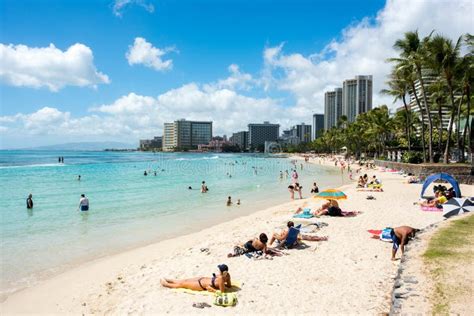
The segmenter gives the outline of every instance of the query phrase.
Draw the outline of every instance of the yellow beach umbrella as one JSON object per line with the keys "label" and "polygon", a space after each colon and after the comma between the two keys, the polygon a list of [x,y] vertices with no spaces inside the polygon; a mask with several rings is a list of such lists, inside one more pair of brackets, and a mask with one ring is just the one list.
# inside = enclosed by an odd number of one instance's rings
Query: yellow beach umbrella
{"label": "yellow beach umbrella", "polygon": [[342,200],[347,199],[347,195],[343,192],[339,190],[335,189],[330,189],[320,192],[313,197],[316,198],[323,199],[336,200]]}

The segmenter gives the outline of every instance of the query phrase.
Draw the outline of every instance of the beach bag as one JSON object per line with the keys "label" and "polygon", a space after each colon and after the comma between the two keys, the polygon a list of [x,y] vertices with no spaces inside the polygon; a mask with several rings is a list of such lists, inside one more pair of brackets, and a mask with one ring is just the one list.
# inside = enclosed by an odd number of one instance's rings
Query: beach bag
{"label": "beach bag", "polygon": [[390,242],[392,241],[391,234],[392,228],[387,228],[383,229],[380,235],[380,240]]}
{"label": "beach bag", "polygon": [[214,305],[218,306],[222,306],[226,307],[231,306],[235,306],[237,303],[237,295],[234,293],[223,293],[217,290],[214,301]]}

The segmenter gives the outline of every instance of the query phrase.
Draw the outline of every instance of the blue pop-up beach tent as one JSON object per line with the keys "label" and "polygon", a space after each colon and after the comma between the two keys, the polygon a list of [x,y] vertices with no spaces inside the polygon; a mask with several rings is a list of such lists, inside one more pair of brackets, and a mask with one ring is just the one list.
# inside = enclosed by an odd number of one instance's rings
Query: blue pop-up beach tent
{"label": "blue pop-up beach tent", "polygon": [[423,187],[421,193],[421,197],[423,197],[425,191],[429,185],[433,182],[437,180],[443,180],[451,184],[454,190],[455,194],[455,196],[460,198],[461,197],[461,193],[459,185],[455,178],[449,174],[445,173],[436,173],[438,174],[433,174],[427,177],[423,185]]}

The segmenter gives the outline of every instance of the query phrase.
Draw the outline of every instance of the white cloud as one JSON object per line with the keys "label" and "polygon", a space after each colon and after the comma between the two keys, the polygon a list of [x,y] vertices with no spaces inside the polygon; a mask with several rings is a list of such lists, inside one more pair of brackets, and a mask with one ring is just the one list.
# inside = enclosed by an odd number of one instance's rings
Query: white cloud
{"label": "white cloud", "polygon": [[167,53],[176,50],[171,47],[162,49],[155,47],[145,39],[140,37],[134,39],[134,44],[129,46],[129,50],[127,51],[126,55],[129,65],[142,64],[147,67],[152,68],[157,71],[163,71],[172,69],[173,63],[171,59],[163,60],[162,57]]}
{"label": "white cloud", "polygon": [[52,91],[57,91],[66,86],[80,86],[78,87],[90,86],[95,88],[99,84],[103,84],[110,83],[108,76],[98,71],[93,62],[93,54],[90,48],[80,43],[76,43],[68,48],[66,51],[62,51],[51,44],[47,47],[30,47],[23,45],[8,45],[0,44],[0,79],[3,83],[14,86],[20,86],[37,88],[46,87]]}
{"label": "white cloud", "polygon": [[241,72],[239,66],[236,64],[232,64],[228,66],[228,70],[230,74],[226,79],[221,79],[216,82],[204,85],[205,90],[221,89],[240,90],[249,90],[258,84],[258,80],[254,79],[251,74]]}
{"label": "white cloud", "polygon": [[[385,6],[374,19],[367,18],[344,29],[340,39],[335,39],[321,51],[307,56],[297,53],[284,54],[282,45],[265,48],[263,55],[265,67],[263,71],[263,81],[267,89],[272,87],[292,93],[295,98],[295,105],[290,111],[295,118],[307,118],[313,112],[323,112],[324,96],[324,91],[342,85],[342,80],[359,75],[373,74],[374,78],[374,105],[386,104],[393,107],[392,98],[384,96],[379,93],[383,87],[392,66],[384,61],[397,55],[392,46],[397,39],[403,37],[404,32],[418,30],[421,36],[427,35],[434,29],[438,32],[454,39],[467,32],[473,32],[474,26],[472,15],[474,4],[469,0],[448,1],[408,0],[388,0]],[[274,76],[275,71],[284,71],[284,77]]]}
{"label": "white cloud", "polygon": [[127,6],[136,5],[140,6],[146,10],[147,12],[152,13],[154,12],[154,8],[153,4],[148,2],[144,0],[115,0],[114,4],[113,9],[112,9],[115,16],[121,17],[123,13],[123,11]]}
{"label": "white cloud", "polygon": [[[56,142],[62,142],[66,139],[84,140],[101,139],[113,139],[128,142],[133,142],[140,138],[162,135],[163,122],[169,122],[182,118],[193,120],[213,120],[214,133],[221,134],[245,129],[248,122],[263,121],[261,114],[265,112],[265,120],[277,121],[283,110],[276,100],[268,98],[256,98],[245,96],[226,88],[220,88],[206,89],[202,86],[195,83],[190,83],[156,96],[146,96],[130,93],[119,98],[113,102],[89,109],[91,114],[80,117],[74,117],[68,112],[61,112],[58,108],[45,107],[31,114],[20,114],[0,117],[0,122],[4,128],[5,139],[12,139],[17,135],[22,135],[25,139],[50,140],[55,137]],[[3,145],[5,147],[11,146],[10,142]]]}

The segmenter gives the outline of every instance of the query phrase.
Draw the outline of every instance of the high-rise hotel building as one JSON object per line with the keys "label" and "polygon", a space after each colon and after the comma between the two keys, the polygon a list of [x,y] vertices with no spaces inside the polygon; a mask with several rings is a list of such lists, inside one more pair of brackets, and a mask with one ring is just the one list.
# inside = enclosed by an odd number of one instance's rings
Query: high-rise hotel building
{"label": "high-rise hotel building", "polygon": [[207,144],[211,141],[212,135],[212,122],[196,121],[188,121],[183,119],[170,123],[164,123],[163,144],[163,151],[196,149],[199,144]]}
{"label": "high-rise hotel building", "polygon": [[373,88],[372,75],[364,76],[359,75],[352,79],[348,79],[343,82],[342,95],[343,95],[342,102],[342,110],[343,114],[347,117],[348,122],[354,122],[357,116],[361,113],[367,112],[372,109],[372,102]]}
{"label": "high-rise hotel building", "polygon": [[342,116],[343,108],[342,102],[343,98],[343,89],[337,88],[333,91],[329,91],[325,93],[325,100],[324,104],[325,104],[324,125],[325,131],[337,125],[338,120]]}

